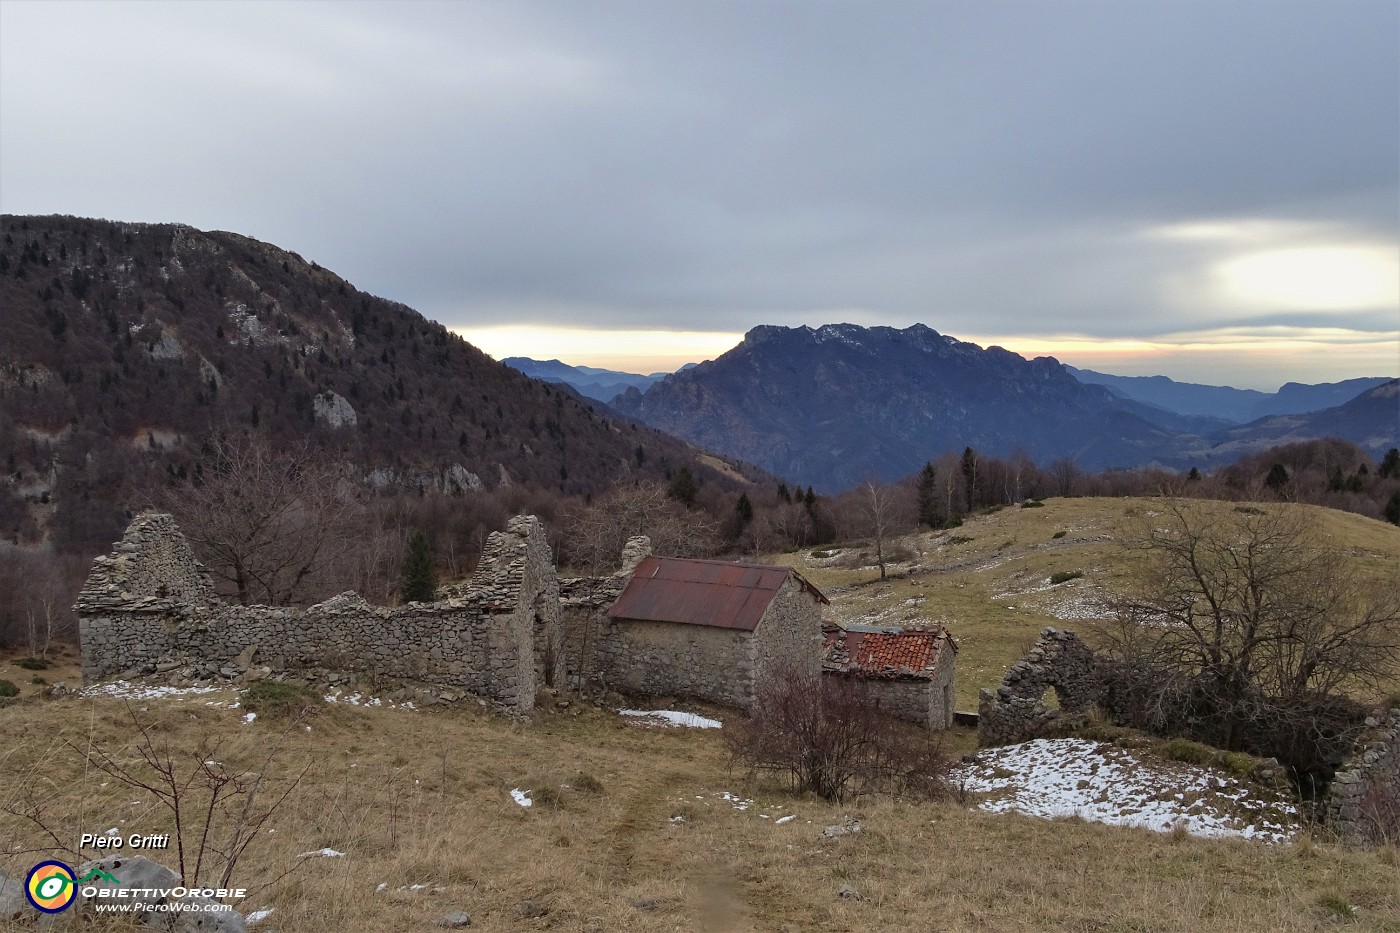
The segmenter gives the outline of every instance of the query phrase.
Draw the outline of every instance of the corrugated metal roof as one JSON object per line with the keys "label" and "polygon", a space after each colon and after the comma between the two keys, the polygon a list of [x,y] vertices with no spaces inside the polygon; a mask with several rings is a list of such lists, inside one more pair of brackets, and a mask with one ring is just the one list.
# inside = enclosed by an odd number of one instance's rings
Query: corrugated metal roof
{"label": "corrugated metal roof", "polygon": [[790,576],[794,576],[823,603],[827,598],[790,567],[747,565],[712,561],[648,556],[636,567],[623,593],[609,611],[611,617],[650,621],[672,622],[753,631],[776,594]]}
{"label": "corrugated metal roof", "polygon": [[824,635],[823,669],[872,677],[911,677],[923,679],[931,678],[936,672],[944,645],[953,645],[944,628],[875,630],[868,626],[852,627],[845,630],[829,631]]}

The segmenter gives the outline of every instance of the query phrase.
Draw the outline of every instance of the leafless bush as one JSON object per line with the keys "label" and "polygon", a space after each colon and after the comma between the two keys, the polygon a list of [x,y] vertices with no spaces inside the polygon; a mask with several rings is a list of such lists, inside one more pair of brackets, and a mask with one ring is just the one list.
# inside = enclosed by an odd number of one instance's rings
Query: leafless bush
{"label": "leafless bush", "polygon": [[1393,784],[1386,786],[1372,781],[1362,796],[1360,806],[1362,821],[1370,835],[1370,841],[1376,844],[1400,844],[1400,790]]}
{"label": "leafless bush", "polygon": [[826,800],[841,801],[860,794],[881,792],[929,798],[944,794],[949,763],[938,742],[927,732],[916,737],[883,711],[865,683],[853,678],[824,676],[789,668],[774,675],[769,684],[759,691],[749,717],[726,725],[724,735],[731,757],[755,773],[766,773],[786,777],[796,789],[812,791]]}

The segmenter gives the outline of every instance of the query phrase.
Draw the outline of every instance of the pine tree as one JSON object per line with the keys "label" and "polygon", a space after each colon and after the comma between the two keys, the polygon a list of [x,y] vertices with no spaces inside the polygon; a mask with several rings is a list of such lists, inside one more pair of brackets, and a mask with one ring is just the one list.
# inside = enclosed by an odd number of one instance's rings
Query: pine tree
{"label": "pine tree", "polygon": [[1277,494],[1281,494],[1281,490],[1289,481],[1289,475],[1285,467],[1280,463],[1275,463],[1271,468],[1265,480],[1265,485],[1267,486]]}
{"label": "pine tree", "polygon": [[426,537],[420,532],[415,532],[410,539],[401,570],[401,594],[404,602],[429,602],[435,599],[437,587],[437,575],[432,548]]}
{"label": "pine tree", "polygon": [[736,504],[736,511],[742,524],[746,524],[753,519],[753,507],[746,493],[742,493]]}
{"label": "pine tree", "polygon": [[936,469],[932,463],[927,461],[919,476],[917,490],[917,503],[918,521],[929,528],[936,528],[938,524],[937,507]]}
{"label": "pine tree", "polygon": [[689,507],[693,507],[698,489],[697,483],[687,467],[682,467],[675,475],[672,480],[668,492],[669,496]]}

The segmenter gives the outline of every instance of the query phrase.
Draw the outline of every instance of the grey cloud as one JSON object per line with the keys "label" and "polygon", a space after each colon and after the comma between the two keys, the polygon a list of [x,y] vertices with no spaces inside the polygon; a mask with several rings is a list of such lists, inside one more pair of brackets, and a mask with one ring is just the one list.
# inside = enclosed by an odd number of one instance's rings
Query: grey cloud
{"label": "grey cloud", "polygon": [[[1395,242],[1400,154],[1400,7],[1382,2],[1158,2],[654,3],[23,5],[0,6],[3,209],[189,222],[270,239],[455,326],[499,323],[499,314],[554,323],[742,330],[759,323],[816,323],[835,317],[901,324],[921,320],[947,333],[1080,332],[1114,337],[1164,333],[1224,322],[1218,309],[1175,307],[1157,286],[1214,255],[1201,245],[1163,244],[1138,235],[1152,225],[1217,217],[1313,218]],[[1351,317],[1383,331],[1397,308]]]}

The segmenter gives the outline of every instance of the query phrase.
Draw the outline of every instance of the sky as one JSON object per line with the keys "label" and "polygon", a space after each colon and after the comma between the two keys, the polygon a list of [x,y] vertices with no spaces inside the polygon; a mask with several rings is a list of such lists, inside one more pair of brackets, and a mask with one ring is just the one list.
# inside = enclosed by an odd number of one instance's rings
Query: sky
{"label": "sky", "polygon": [[472,2],[0,2],[0,211],[63,214],[231,230],[282,246],[451,327],[496,357],[523,355],[648,373],[719,355],[755,325],[927,325],[947,335],[1104,371],[1255,388],[1400,373],[1400,4],[1390,0],[985,0],[932,2],[487,0]]}

